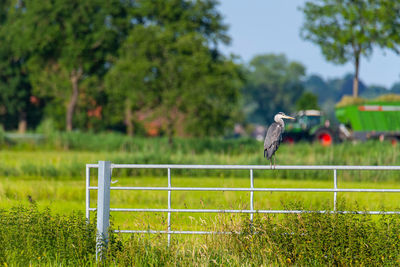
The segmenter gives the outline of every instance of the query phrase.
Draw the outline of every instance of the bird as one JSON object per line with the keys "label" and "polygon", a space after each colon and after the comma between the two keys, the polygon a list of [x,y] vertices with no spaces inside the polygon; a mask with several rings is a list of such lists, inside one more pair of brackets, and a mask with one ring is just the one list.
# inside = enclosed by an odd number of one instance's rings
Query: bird
{"label": "bird", "polygon": [[35,205],[36,203],[36,202],[32,197],[31,195],[27,195],[28,200],[31,204]]}
{"label": "bird", "polygon": [[272,168],[272,156],[274,160],[274,168],[276,167],[275,162],[275,157],[274,155],[278,148],[282,139],[282,134],[284,130],[285,125],[283,119],[290,119],[294,120],[295,118],[286,115],[282,112],[278,112],[274,117],[274,121],[276,121],[270,125],[267,131],[264,143],[264,158],[265,156],[270,162],[271,170]]}

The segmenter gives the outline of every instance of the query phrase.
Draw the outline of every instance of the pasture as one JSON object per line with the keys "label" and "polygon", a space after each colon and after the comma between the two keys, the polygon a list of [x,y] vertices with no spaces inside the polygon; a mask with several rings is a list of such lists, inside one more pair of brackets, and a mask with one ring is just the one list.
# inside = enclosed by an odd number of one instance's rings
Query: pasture
{"label": "pasture", "polygon": [[[13,178],[3,178],[0,182],[0,208],[6,209],[15,206],[29,206],[34,202],[41,211],[48,207],[54,212],[68,214],[79,211],[85,213],[85,182],[81,180],[71,179],[63,181],[53,179],[47,180],[35,177],[17,179]],[[250,192],[181,192],[172,192],[172,208],[207,209],[249,209]],[[307,192],[254,192],[254,199],[255,209],[283,209],[286,203],[300,202],[305,209],[315,210],[325,208],[333,209],[333,193]],[[167,208],[167,192],[153,191],[111,191],[111,207],[120,208]],[[347,203],[357,203],[360,209],[373,210],[379,210],[383,207],[388,210],[395,210],[399,208],[398,200],[400,196],[396,193],[349,193],[338,193],[338,198]],[[193,177],[175,177],[171,178],[175,187],[198,187],[201,180],[201,187],[249,187],[249,178]],[[128,213],[112,212],[114,224],[124,229],[135,227],[144,227],[140,223],[151,226],[157,229],[164,229],[166,225],[160,225],[159,221],[165,221],[166,214],[159,213],[157,220],[150,215],[142,213]],[[333,188],[333,181],[315,181],[307,180],[260,178],[255,177],[255,187],[292,188]],[[122,186],[166,186],[167,181],[166,177],[118,177],[115,185]],[[400,188],[400,184],[392,181],[379,183],[371,182],[351,182],[339,180],[339,188]],[[203,219],[215,217],[215,215],[200,214],[179,215],[173,214],[173,224],[176,228],[188,230],[192,224],[199,224],[198,220],[193,221],[194,218],[199,217]],[[91,191],[91,207],[95,207],[97,200],[97,191]],[[92,177],[94,182],[97,177]]]}
{"label": "pasture", "polygon": [[[155,140],[158,149],[142,140],[138,144],[126,145],[119,149],[106,149],[97,151],[93,149],[79,150],[71,148],[50,147],[46,150],[33,146],[5,149],[0,152],[0,206],[3,218],[0,234],[0,240],[9,241],[16,233],[7,221],[17,220],[14,210],[18,210],[22,221],[35,220],[34,225],[26,226],[26,237],[33,242],[28,249],[20,248],[22,257],[4,250],[0,250],[0,262],[11,264],[23,263],[44,264],[62,263],[76,265],[94,265],[93,224],[86,225],[84,220],[85,198],[85,164],[105,160],[119,163],[231,164],[265,164],[260,143],[240,140],[236,143],[229,141],[216,141],[215,150],[212,145],[205,149],[198,144],[191,149],[190,141],[178,141],[173,150],[162,140]],[[342,215],[255,215],[254,225],[261,237],[250,235],[248,214],[172,214],[172,230],[207,230],[242,231],[242,235],[214,236],[173,236],[171,248],[166,248],[166,235],[112,235],[108,261],[120,264],[157,265],[211,265],[228,264],[235,265],[262,264],[367,264],[386,263],[397,264],[400,246],[398,236],[392,228],[400,226],[400,219],[394,216]],[[307,144],[283,145],[278,152],[276,164],[321,164],[400,165],[400,154],[397,148],[385,143],[370,142],[363,144],[340,144],[329,148]],[[313,171],[255,170],[254,175],[254,187],[301,188],[333,188],[333,176],[331,171]],[[333,193],[254,192],[255,209],[301,208],[310,210],[333,209]],[[244,209],[249,207],[249,192],[172,192],[172,208]],[[249,187],[249,171],[172,170],[172,185],[178,187]],[[338,188],[400,188],[400,174],[393,171],[338,171]],[[399,193],[338,193],[339,209],[356,210],[399,210]],[[124,208],[167,208],[167,192],[151,191],[111,191],[111,207]],[[166,213],[137,213],[111,212],[113,229],[145,229],[167,230]],[[154,170],[147,171],[113,170],[113,180],[117,180],[116,186],[167,186],[166,171]],[[71,254],[56,248],[69,242],[79,242],[79,253]],[[35,255],[39,240],[48,239],[50,234],[54,241],[52,247],[39,247],[44,255]],[[72,235],[73,228],[86,234],[87,239]],[[96,207],[96,191],[91,191],[91,207]],[[91,174],[91,184],[96,186],[97,172]],[[344,257],[329,256],[340,252]],[[49,224],[56,229],[49,234]],[[36,236],[29,231],[43,231]],[[379,242],[379,237],[386,234],[386,238]],[[291,236],[276,234],[292,232]],[[61,231],[66,224],[69,230]],[[91,212],[92,221],[96,215]],[[52,218],[47,221],[38,218]],[[308,238],[302,238],[305,231]]]}

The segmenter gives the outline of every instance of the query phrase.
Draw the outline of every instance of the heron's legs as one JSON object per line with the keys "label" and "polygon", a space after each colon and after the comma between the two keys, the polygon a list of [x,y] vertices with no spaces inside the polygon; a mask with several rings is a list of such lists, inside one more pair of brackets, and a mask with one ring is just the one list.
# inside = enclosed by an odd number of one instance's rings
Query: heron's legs
{"label": "heron's legs", "polygon": [[274,158],[274,169],[276,169],[276,168],[275,155]]}
{"label": "heron's legs", "polygon": [[272,169],[272,159],[270,159],[270,169]]}

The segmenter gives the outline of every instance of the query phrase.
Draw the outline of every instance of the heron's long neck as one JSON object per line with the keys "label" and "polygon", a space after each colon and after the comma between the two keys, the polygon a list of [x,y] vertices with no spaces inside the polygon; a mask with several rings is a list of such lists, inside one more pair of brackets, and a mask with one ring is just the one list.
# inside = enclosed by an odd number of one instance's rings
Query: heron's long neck
{"label": "heron's long neck", "polygon": [[284,130],[284,123],[283,119],[280,118],[276,120],[276,124],[277,122]]}

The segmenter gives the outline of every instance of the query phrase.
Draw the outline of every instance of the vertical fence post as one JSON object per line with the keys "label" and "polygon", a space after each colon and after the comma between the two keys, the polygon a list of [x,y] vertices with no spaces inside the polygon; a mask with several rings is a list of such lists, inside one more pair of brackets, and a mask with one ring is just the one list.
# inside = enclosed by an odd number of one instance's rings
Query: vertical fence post
{"label": "vertical fence post", "polygon": [[[171,212],[169,211],[168,214],[168,222],[167,220],[168,226],[168,247],[170,246],[170,242],[171,236],[170,232],[171,230]],[[168,210],[170,210],[171,210],[171,190],[168,190]],[[168,188],[171,188],[171,171],[169,167],[168,170]]]}
{"label": "vertical fence post", "polygon": [[[338,170],[334,169],[334,188],[336,191],[337,187],[337,171]],[[335,190],[334,195],[334,210],[336,213],[337,207],[337,193]]]}
{"label": "vertical fence post", "polygon": [[90,221],[90,188],[89,190],[90,184],[90,169],[87,165],[86,168],[86,210],[85,208],[86,217],[88,224]]}
{"label": "vertical fence post", "polygon": [[[253,211],[254,209],[254,191],[250,191],[250,210]],[[250,169],[250,186],[252,190],[254,187],[253,170],[254,169]],[[252,224],[253,222],[253,213],[254,212],[250,213],[250,220]]]}
{"label": "vertical fence post", "polygon": [[108,161],[99,161],[98,166],[98,191],[97,214],[97,227],[96,250],[96,260],[103,260],[105,256],[103,251],[106,249],[108,240],[109,216],[110,210],[110,193],[111,171],[111,163]]}

